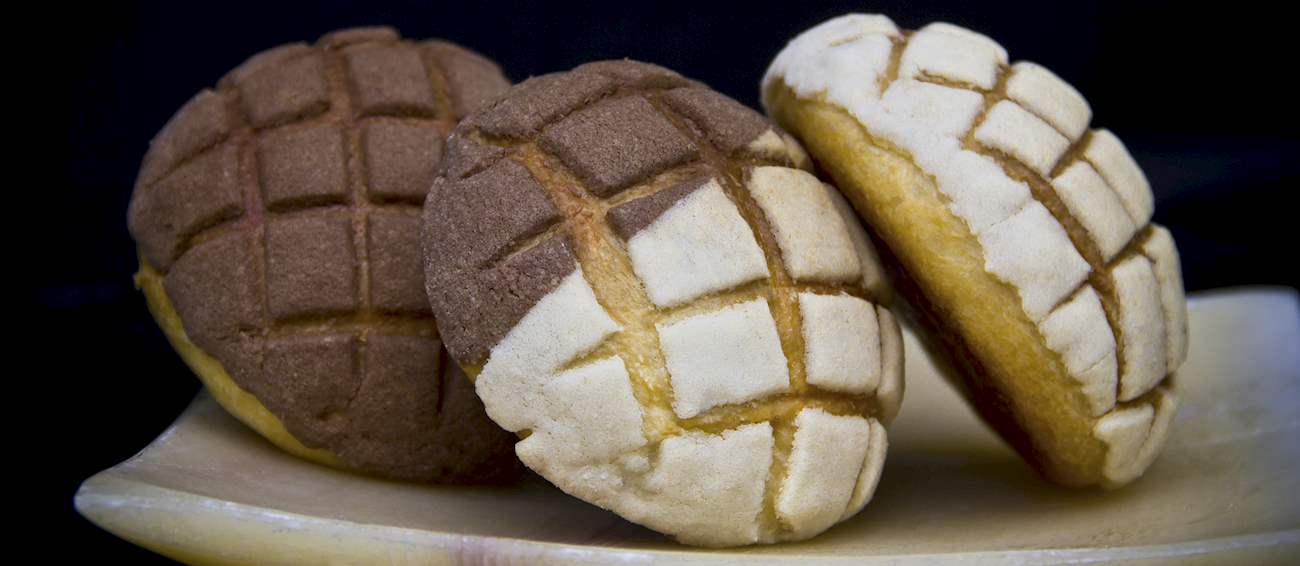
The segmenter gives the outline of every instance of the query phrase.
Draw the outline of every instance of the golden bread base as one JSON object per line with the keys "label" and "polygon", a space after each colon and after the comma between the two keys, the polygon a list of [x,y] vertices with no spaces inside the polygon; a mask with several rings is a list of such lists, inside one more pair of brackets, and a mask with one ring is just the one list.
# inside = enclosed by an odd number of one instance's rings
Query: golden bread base
{"label": "golden bread base", "polygon": [[140,255],[140,269],[134,277],[136,287],[143,292],[150,311],[173,347],[198,377],[215,400],[229,413],[286,452],[317,463],[341,469],[350,469],[333,453],[323,449],[307,447],[287,431],[282,422],[251,394],[238,386],[220,362],[191,342],[184,330],[179,316],[165,290],[163,277]]}
{"label": "golden bread base", "polygon": [[[780,80],[768,86],[769,111],[777,122],[800,138],[821,167],[841,189],[882,245],[881,252],[902,276],[896,284],[917,309],[930,331],[945,343],[968,388],[966,392],[984,417],[1035,467],[1052,480],[1071,487],[1105,483],[1102,473],[1107,446],[1093,435],[1094,420],[1080,387],[1068,374],[1060,355],[1049,349],[1035,324],[1024,312],[1016,289],[987,272],[981,246],[964,221],[950,212],[934,180],[913,164],[910,158],[887,143],[872,137],[859,122],[840,107],[818,100],[800,99]],[[1145,402],[1145,396],[1132,402]]]}

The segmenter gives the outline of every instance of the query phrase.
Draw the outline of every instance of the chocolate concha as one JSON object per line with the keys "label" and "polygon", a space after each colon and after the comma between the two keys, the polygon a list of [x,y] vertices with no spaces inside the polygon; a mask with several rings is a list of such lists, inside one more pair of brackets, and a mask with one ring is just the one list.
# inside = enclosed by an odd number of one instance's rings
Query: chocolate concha
{"label": "chocolate concha", "polygon": [[738,102],[661,67],[630,61],[604,61],[527,80],[461,123],[449,141],[444,170],[426,202],[424,229],[427,291],[450,354],[468,372],[493,421],[521,436],[515,450],[524,463],[567,492],[690,544],[724,546],[808,538],[855,514],[871,499],[887,449],[884,426],[895,416],[902,393],[902,347],[876,254],[852,211],[836,190],[809,173],[810,164],[799,143]]}
{"label": "chocolate concha", "polygon": [[486,481],[510,475],[520,467],[508,451],[512,437],[490,422],[460,369],[446,359],[423,289],[419,238],[420,206],[436,174],[445,138],[461,116],[510,87],[497,65],[480,55],[447,42],[403,40],[393,28],[346,29],[325,35],[316,44],[292,43],[259,53],[187,102],[153,139],[141,167],[129,208],[129,230],[139,246],[141,269],[136,278],[166,335],[220,403],[234,415],[291,453],[343,468],[392,478],[445,482]]}

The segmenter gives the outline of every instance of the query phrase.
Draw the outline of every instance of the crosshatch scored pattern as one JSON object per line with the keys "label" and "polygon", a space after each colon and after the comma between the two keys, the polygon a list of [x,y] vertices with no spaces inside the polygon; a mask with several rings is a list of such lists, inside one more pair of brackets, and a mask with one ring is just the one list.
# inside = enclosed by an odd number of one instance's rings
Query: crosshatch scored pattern
{"label": "crosshatch scored pattern", "polygon": [[190,100],[156,137],[142,165],[130,211],[130,226],[148,266],[165,275],[164,284],[191,341],[221,362],[237,385],[253,394],[306,446],[328,448],[349,467],[408,479],[440,479],[496,473],[483,465],[493,429],[467,387],[459,387],[460,369],[447,366],[424,292],[418,233],[420,207],[436,173],[444,139],[462,113],[510,86],[494,63],[448,42],[405,42],[390,28],[358,28],[326,34],[316,45],[289,44],[260,53]]}
{"label": "crosshatch scored pattern", "polygon": [[[885,429],[901,398],[901,336],[889,311],[879,304],[888,297],[875,254],[843,197],[802,169],[811,167],[798,143],[737,102],[660,67],[628,61],[587,64],[571,72],[529,79],[493,105],[464,121],[450,140],[446,169],[426,205],[425,237],[430,297],[452,356],[463,363],[494,421],[524,437],[515,448],[524,463],[573,494],[694,544],[729,545],[806,538],[859,511],[874,490],[885,452]],[[449,235],[460,235],[474,245],[450,243]]]}
{"label": "crosshatch scored pattern", "polygon": [[1112,485],[1133,480],[1151,463],[1163,442],[1178,402],[1165,380],[1186,358],[1186,317],[1177,252],[1167,229],[1150,223],[1154,207],[1151,189],[1143,173],[1116,136],[1105,130],[1088,130],[1091,108],[1076,90],[1043,67],[1025,61],[1009,65],[1006,51],[990,38],[959,27],[937,22],[915,32],[900,30],[886,17],[854,14],[823,23],[792,41],[769,69],[765,84],[780,80],[800,96],[822,96],[846,109],[879,140],[886,140],[934,178],[951,211],[965,222],[983,247],[987,271],[1017,288],[1027,314],[1080,386],[1095,420],[1094,435],[1110,446],[1103,473]]}

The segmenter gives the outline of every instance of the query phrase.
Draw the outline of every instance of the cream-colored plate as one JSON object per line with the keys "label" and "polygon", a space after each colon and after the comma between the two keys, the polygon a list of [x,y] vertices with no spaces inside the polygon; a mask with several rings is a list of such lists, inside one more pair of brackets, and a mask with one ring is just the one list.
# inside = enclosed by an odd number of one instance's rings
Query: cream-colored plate
{"label": "cream-colored plate", "polygon": [[1071,491],[1041,482],[943,383],[911,334],[907,336],[907,391],[901,415],[891,429],[889,458],[874,501],[860,515],[808,542],[717,551],[687,548],[564,494],[537,478],[505,488],[444,488],[384,482],[313,465],[284,454],[228,416],[207,396],[200,396],[171,427],[138,455],[85,481],[76,496],[76,508],[94,523],[132,542],[183,561],[208,564],[441,563],[783,562],[798,558],[817,563],[916,563],[940,560],[968,563],[1129,561],[1134,562],[1282,562],[1300,556],[1300,301],[1294,290],[1254,289],[1200,295],[1190,302],[1191,355],[1176,378],[1183,402],[1167,449],[1142,480],[1118,492]]}

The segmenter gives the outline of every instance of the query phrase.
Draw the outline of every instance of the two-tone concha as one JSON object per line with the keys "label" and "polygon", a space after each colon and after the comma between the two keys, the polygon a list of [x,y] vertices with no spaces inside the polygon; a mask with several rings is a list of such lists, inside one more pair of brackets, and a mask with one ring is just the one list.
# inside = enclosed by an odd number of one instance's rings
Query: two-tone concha
{"label": "two-tone concha", "polygon": [[449,141],[449,158],[425,205],[426,286],[450,354],[465,367],[493,420],[522,437],[515,450],[523,462],[567,492],[691,544],[722,546],[807,538],[856,513],[872,497],[887,447],[884,427],[896,413],[902,392],[901,343],[875,253],[848,205],[836,191],[806,171],[810,162],[797,142],[772,127],[761,115],[718,93],[660,67],[629,61],[608,61],[531,79],[461,123]]}
{"label": "two-tone concha", "polygon": [[1177,251],[1167,229],[1150,223],[1154,200],[1145,176],[1117,137],[1107,130],[1088,130],[1091,108],[1076,90],[1043,67],[1023,61],[1009,66],[1006,51],[989,37],[941,22],[914,32],[900,30],[884,16],[848,15],[821,24],[796,37],[774,60],[764,80],[764,104],[777,122],[799,137],[852,201],[903,277],[900,286],[966,378],[968,392],[985,418],[1043,473],[1064,484],[1118,486],[1138,478],[1152,462],[1165,441],[1177,403],[1166,378],[1185,360],[1187,343],[1185,306]]}

